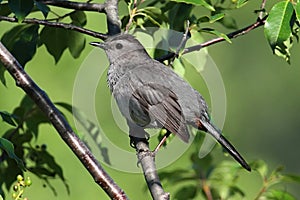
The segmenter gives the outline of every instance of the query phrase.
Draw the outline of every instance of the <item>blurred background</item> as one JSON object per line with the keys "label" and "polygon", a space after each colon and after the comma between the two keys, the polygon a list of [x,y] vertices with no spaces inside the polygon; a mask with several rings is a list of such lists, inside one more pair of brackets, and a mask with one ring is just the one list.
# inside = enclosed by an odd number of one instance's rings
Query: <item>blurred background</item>
{"label": "blurred background", "polygon": [[[218,67],[224,82],[227,98],[227,112],[225,124],[223,130],[226,135],[245,157],[249,161],[260,159],[265,161],[271,170],[279,166],[284,166],[284,172],[294,174],[300,174],[300,163],[299,159],[300,145],[299,123],[300,117],[300,91],[299,87],[300,81],[300,50],[298,44],[292,48],[291,65],[287,64],[284,60],[273,55],[264,35],[262,27],[232,41],[232,44],[224,42],[212,46],[207,49]],[[31,199],[109,199],[104,193],[94,182],[89,174],[60,138],[51,125],[42,125],[40,129],[40,134],[36,144],[47,143],[47,148],[55,157],[57,162],[62,166],[67,182],[70,186],[71,193],[67,194],[62,182],[55,179],[51,180],[57,191],[58,196],[54,195],[49,188],[43,186],[43,182],[32,175],[33,184],[26,195]],[[26,70],[36,83],[44,90],[54,102],[72,102],[72,95],[75,76],[82,62],[93,48],[87,44],[95,40],[87,36],[86,47],[79,58],[74,60],[66,50],[61,60],[56,64],[54,60],[46,51],[45,45],[39,48],[36,55],[26,66]],[[131,199],[151,199],[146,187],[143,175],[121,172],[106,166],[104,167],[113,178],[126,192]],[[0,84],[0,110],[11,112],[20,102],[24,95],[23,91],[16,86],[12,78],[6,72],[7,88]],[[112,133],[111,137],[126,147],[129,143],[129,139],[124,136],[124,140],[120,141],[120,137],[112,134],[120,130],[110,123],[111,112],[105,108],[110,107],[110,96],[108,88],[98,95],[102,105],[97,105],[101,110],[98,119],[107,131]],[[256,20],[256,16],[252,11],[258,6],[250,3],[242,9],[232,12],[233,17],[237,19],[238,27],[241,28],[250,24]],[[257,194],[261,181],[256,172],[250,173],[244,172],[240,179],[242,185],[249,187],[247,192],[249,199]],[[197,83],[202,83],[198,76],[194,75],[194,69],[186,69],[186,76],[193,86],[201,92],[205,98],[209,100],[209,94],[205,86]],[[99,21],[105,21],[104,15],[90,13],[88,17],[87,28],[104,33],[106,25],[99,25]],[[159,171],[169,171],[173,169],[189,167],[187,162],[188,158],[185,154],[170,166]],[[0,22],[0,36],[16,24]],[[300,198],[299,185],[287,185],[287,190],[292,192],[296,197]],[[217,159],[223,160],[232,158],[224,157],[220,151],[215,149],[213,153],[218,155]],[[165,190],[171,193],[177,188],[164,183]],[[99,87],[107,87],[104,79],[100,82]],[[0,129],[0,134],[7,128],[4,124]],[[65,112],[68,119],[73,124],[71,116]],[[220,26],[220,31],[230,32]],[[99,63],[99,67],[107,67]]]}

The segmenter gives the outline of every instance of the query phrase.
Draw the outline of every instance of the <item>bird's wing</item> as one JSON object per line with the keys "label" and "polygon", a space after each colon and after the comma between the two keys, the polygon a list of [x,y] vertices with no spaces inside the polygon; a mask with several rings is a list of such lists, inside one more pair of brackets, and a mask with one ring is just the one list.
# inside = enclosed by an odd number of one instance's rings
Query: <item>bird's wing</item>
{"label": "bird's wing", "polygon": [[150,119],[154,119],[158,122],[164,127],[171,132],[177,134],[183,141],[188,142],[189,138],[189,135],[184,117],[182,111],[181,107],[178,102],[176,94],[169,89],[159,84],[149,83],[137,89],[133,92],[132,97],[130,101],[130,114],[132,119],[139,124],[144,124],[148,123],[152,120]]}

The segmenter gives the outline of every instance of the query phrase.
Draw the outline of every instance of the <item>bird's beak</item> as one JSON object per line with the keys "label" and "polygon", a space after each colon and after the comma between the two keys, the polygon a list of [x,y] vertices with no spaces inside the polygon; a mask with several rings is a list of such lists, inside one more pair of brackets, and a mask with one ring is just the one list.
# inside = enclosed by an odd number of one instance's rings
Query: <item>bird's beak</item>
{"label": "bird's beak", "polygon": [[104,49],[105,49],[105,43],[97,42],[92,42],[88,44],[90,44],[90,45]]}

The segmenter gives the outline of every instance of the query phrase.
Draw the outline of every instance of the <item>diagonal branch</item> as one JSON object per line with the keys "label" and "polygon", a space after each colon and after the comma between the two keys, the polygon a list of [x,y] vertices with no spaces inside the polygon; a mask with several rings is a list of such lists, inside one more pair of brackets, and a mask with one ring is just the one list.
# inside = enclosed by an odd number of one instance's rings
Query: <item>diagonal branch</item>
{"label": "diagonal branch", "polygon": [[97,184],[108,194],[111,199],[122,200],[128,199],[124,192],[111,178],[104,170],[95,158],[87,147],[77,136],[71,128],[67,121],[54,105],[49,98],[45,92],[40,88],[38,86],[23,69],[21,65],[18,62],[5,47],[0,41],[0,60],[4,65],[6,69],[16,81],[16,85],[24,90],[27,95],[32,99],[41,110],[49,119],[52,124],[65,142],[75,154],[92,176]]}
{"label": "diagonal branch", "polygon": [[64,8],[72,9],[80,11],[88,11],[101,12],[105,12],[105,9],[106,5],[104,4],[90,3],[74,2],[62,0],[40,0],[38,1],[48,5]]}
{"label": "diagonal branch", "polygon": [[[265,23],[267,16],[263,17],[265,18],[259,19],[254,23],[246,27],[236,31],[227,34],[227,37],[230,39],[236,38],[240,36],[244,35],[257,28],[265,24]],[[190,52],[194,51],[198,51],[202,49],[204,47],[205,47],[221,42],[226,40],[222,37],[219,37],[203,43],[201,44],[190,47],[187,48],[183,50],[182,54],[190,53]]]}
{"label": "diagonal branch", "polygon": [[[227,34],[227,36],[229,39],[233,39],[246,34],[255,29],[259,27],[264,25],[266,20],[268,16],[267,15],[261,19],[259,17],[256,22],[250,25],[243,28]],[[200,44],[193,46],[185,48],[182,52],[182,55],[188,53],[195,51],[198,51],[205,47],[207,47],[221,42],[226,41],[223,37],[218,37]],[[165,60],[173,59],[173,58],[178,55],[173,52],[171,52],[169,53],[156,59],[157,60],[161,62]]]}
{"label": "diagonal branch", "polygon": [[[102,33],[95,32],[81,27],[70,24],[58,22],[50,22],[46,20],[41,20],[33,18],[23,19],[22,23],[31,24],[38,24],[52,27],[68,29],[69,30],[73,30],[90,36],[104,40],[107,38],[107,35]],[[17,18],[12,17],[0,16],[0,21],[6,21],[11,22],[18,23],[18,22]]]}

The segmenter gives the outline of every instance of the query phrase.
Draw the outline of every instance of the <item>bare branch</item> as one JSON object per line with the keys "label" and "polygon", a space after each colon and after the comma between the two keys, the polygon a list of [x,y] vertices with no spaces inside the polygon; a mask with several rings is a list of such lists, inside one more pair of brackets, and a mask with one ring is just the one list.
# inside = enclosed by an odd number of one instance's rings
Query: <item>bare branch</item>
{"label": "bare branch", "polygon": [[139,136],[146,136],[148,135],[143,128],[136,125],[132,123],[128,122],[129,129],[129,133],[131,140],[132,145],[135,147],[137,154],[138,159],[138,163],[142,166],[142,168],[144,175],[146,181],[150,192],[154,200],[169,200],[169,194],[164,191],[159,178],[156,167],[153,152],[150,151],[147,139],[146,138],[142,138]]}
{"label": "bare branch", "polygon": [[159,178],[157,171],[153,154],[150,150],[148,144],[147,140],[143,138],[132,138],[134,141],[138,159],[143,171],[145,179],[147,183],[149,190],[151,193],[153,199],[156,200],[169,200],[170,198],[170,194],[164,191]]}
{"label": "bare branch", "polygon": [[51,101],[45,92],[40,88],[38,86],[23,69],[21,65],[18,62],[5,47],[0,41],[0,60],[4,65],[6,69],[16,81],[16,85],[24,90],[27,95],[32,99],[41,110],[49,119],[52,124],[65,142],[76,155],[81,162],[89,172],[92,176],[97,184],[108,194],[111,199],[122,200],[128,199],[123,191],[111,178],[104,170],[87,147],[77,136],[71,128],[67,121]]}
{"label": "bare branch", "polygon": [[188,19],[186,22],[186,29],[184,35],[183,33],[183,37],[179,45],[176,50],[175,55],[178,56],[181,49],[185,47],[186,43],[189,38],[188,36],[190,28],[190,23]]}
{"label": "bare branch", "polygon": [[[248,33],[253,30],[265,24],[265,21],[267,17],[266,15],[263,19],[259,19],[254,23],[246,27],[228,34],[227,33],[227,37],[231,39],[236,38],[243,35]],[[222,37],[220,37],[208,41],[201,44],[190,47],[187,48],[183,50],[182,54],[191,53],[189,52],[197,51],[201,50],[204,46],[205,47],[221,42],[226,40]]]}
{"label": "bare branch", "polygon": [[[23,23],[30,24],[38,24],[52,27],[68,29],[69,30],[73,30],[90,36],[101,39],[101,40],[105,40],[108,36],[105,34],[100,33],[96,32],[77,26],[70,24],[58,22],[50,22],[46,20],[41,20],[33,18],[28,18],[30,19],[25,19],[21,22]],[[12,17],[0,16],[0,21],[5,21],[18,23],[18,22],[17,18]]]}
{"label": "bare branch", "polygon": [[105,12],[105,8],[106,6],[105,4],[89,3],[73,2],[69,1],[53,0],[40,0],[38,1],[48,5],[65,8],[72,9],[80,11],[88,11],[101,12]]}

